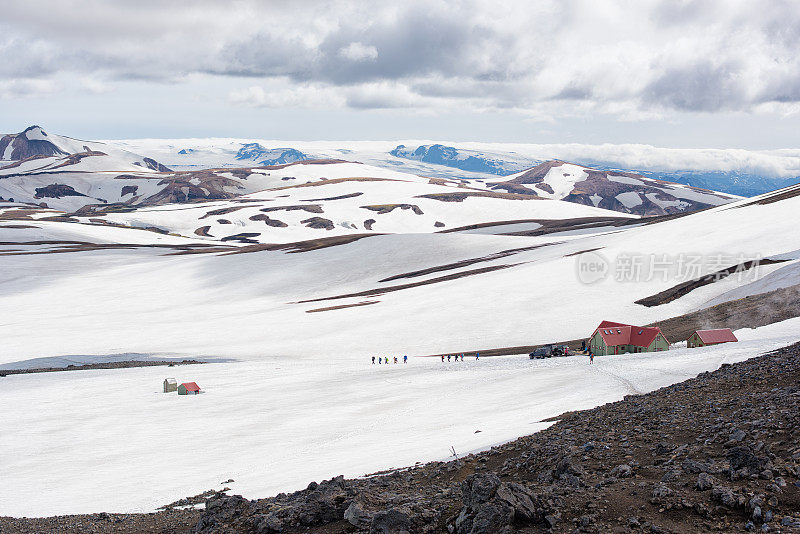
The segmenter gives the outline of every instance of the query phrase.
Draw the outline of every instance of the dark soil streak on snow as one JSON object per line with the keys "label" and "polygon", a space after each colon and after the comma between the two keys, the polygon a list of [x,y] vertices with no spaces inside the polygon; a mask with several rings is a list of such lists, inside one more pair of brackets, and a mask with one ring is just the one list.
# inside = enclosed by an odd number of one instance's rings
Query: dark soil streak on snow
{"label": "dark soil streak on snow", "polygon": [[297,303],[304,303],[317,302],[347,298],[366,296],[375,296],[390,292],[397,291],[442,282],[449,281],[464,277],[469,276],[487,273],[520,265],[520,263],[514,263],[487,267],[460,272],[417,282],[374,289],[348,294],[298,301]]}

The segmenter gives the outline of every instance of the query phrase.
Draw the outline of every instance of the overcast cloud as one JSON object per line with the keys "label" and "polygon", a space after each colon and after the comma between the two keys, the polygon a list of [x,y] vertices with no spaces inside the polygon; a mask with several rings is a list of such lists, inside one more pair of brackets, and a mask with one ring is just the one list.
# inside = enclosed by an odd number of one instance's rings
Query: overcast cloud
{"label": "overcast cloud", "polygon": [[509,111],[536,121],[603,114],[623,120],[650,120],[674,113],[769,113],[790,117],[800,109],[800,12],[797,2],[776,0],[619,0],[560,0],[533,2],[478,0],[383,2],[308,1],[280,2],[241,0],[230,3],[202,1],[3,0],[0,21],[0,100],[16,99],[40,91],[49,95],[100,88],[106,93],[131,80],[156,84],[200,84],[209,79],[226,82],[224,98],[230,106],[305,109],[401,109],[419,113]]}

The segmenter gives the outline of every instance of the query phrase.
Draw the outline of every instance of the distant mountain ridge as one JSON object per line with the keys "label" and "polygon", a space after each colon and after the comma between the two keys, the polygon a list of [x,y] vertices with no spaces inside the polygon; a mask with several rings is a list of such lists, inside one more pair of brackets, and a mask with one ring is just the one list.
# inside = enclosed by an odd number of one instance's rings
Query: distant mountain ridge
{"label": "distant mountain ridge", "polygon": [[455,147],[438,144],[430,145],[421,145],[415,148],[399,145],[390,152],[392,156],[452,167],[471,172],[485,173],[503,176],[513,174],[542,161],[529,158],[521,158],[518,162],[510,159],[501,159],[478,152],[461,149]]}
{"label": "distant mountain ridge", "polygon": [[293,148],[280,148],[268,149],[257,143],[247,143],[238,151],[235,157],[236,160],[247,160],[256,162],[260,165],[279,165],[293,163],[310,159],[307,155]]}
{"label": "distant mountain ridge", "polygon": [[[740,171],[694,170],[690,169],[674,171],[640,170],[612,164],[607,161],[588,159],[576,159],[576,163],[604,171],[631,172],[647,177],[740,196],[755,196],[800,182],[800,176],[793,178],[776,178]],[[516,173],[545,161],[513,154],[477,151],[439,144],[418,145],[418,147],[399,145],[389,153],[395,157],[473,172],[505,176]]]}

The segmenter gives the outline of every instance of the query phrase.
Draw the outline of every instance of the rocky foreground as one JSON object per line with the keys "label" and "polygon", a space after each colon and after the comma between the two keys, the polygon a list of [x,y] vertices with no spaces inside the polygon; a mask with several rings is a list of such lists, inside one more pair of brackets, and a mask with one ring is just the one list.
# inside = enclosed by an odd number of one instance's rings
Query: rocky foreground
{"label": "rocky foreground", "polygon": [[[82,516],[34,520],[0,519],[0,532],[118,532],[275,533],[324,532],[416,533],[441,532],[468,534],[523,532],[595,533],[619,532],[680,533],[708,532],[800,532],[800,348],[798,344],[659,390],[589,410],[564,414],[551,428],[479,454],[356,480],[338,477],[293,493],[252,501],[236,496],[213,494],[206,502],[206,511],[164,512],[159,514]],[[80,524],[78,531],[66,527]]]}

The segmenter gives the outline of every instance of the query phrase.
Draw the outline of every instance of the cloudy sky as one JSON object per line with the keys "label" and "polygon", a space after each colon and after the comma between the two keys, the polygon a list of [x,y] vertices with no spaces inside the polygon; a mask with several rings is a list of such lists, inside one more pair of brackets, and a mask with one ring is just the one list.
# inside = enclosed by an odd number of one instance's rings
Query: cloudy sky
{"label": "cloudy sky", "polygon": [[142,0],[4,0],[0,5],[0,131],[17,131],[34,122],[62,134],[97,138],[226,136],[295,139],[426,139],[552,143],[642,143],[678,147],[788,148],[800,146],[800,6],[797,1],[767,0],[629,1],[571,0],[539,1],[474,0],[381,2]]}

